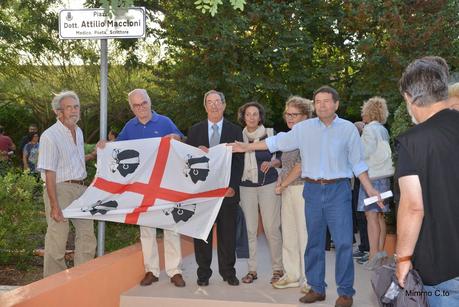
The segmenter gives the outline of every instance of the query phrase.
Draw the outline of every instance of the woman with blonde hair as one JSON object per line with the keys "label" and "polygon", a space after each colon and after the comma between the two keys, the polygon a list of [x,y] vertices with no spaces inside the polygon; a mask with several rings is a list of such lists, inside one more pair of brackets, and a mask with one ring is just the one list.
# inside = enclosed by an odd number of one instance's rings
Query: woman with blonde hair
{"label": "woman with blonde hair", "polygon": [[[306,225],[304,211],[304,200],[302,195],[303,191],[304,182],[301,177],[301,160],[299,150],[296,150],[288,152],[284,152],[281,157],[282,167],[275,192],[282,195],[281,214],[282,236],[283,241],[282,250],[282,255],[285,274],[279,281],[272,283],[273,287],[279,289],[299,287],[301,283],[305,284],[304,257],[307,239]],[[295,124],[312,117],[314,108],[312,101],[298,96],[292,96],[286,101],[283,117],[290,130]]]}
{"label": "woman with blonde hair", "polygon": [[[389,135],[387,129],[382,125],[386,123],[389,112],[388,112],[386,100],[380,97],[372,97],[362,105],[362,119],[366,124],[363,130],[361,138],[363,147],[364,158],[369,168],[368,173],[371,181],[373,185],[377,190],[382,192],[390,190],[390,177],[394,175],[394,170],[392,162],[392,155],[389,143]],[[384,213],[389,211],[389,205],[386,200],[382,208],[375,204],[364,206],[364,199],[368,197],[361,185],[359,193],[358,211],[364,211],[366,216],[369,242],[370,246],[369,259],[364,263],[364,267],[369,270],[373,270],[381,261],[387,255],[384,250],[384,246],[386,233],[386,226],[384,217]]]}

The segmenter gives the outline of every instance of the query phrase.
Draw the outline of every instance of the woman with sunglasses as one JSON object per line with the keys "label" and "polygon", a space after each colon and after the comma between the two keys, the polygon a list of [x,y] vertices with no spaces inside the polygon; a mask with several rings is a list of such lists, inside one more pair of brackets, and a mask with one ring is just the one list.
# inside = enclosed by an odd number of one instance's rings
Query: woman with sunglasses
{"label": "woman with sunglasses", "polygon": [[[283,264],[285,271],[284,277],[272,284],[274,288],[280,289],[298,287],[303,283],[305,285],[304,255],[307,241],[306,222],[305,223],[303,190],[304,182],[301,177],[301,161],[299,150],[284,152],[281,158],[282,166],[275,193],[282,194],[281,217],[283,245],[282,250]],[[284,113],[284,120],[290,130],[295,124],[312,117],[314,108],[312,101],[298,96],[291,96],[286,103]],[[305,293],[310,289],[306,286],[301,290]]]}

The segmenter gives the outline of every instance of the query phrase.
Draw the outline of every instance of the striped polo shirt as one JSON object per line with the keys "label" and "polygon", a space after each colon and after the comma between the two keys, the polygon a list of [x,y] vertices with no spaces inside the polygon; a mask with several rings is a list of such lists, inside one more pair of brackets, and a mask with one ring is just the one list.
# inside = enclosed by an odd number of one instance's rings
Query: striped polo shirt
{"label": "striped polo shirt", "polygon": [[63,125],[58,119],[56,123],[43,132],[40,139],[39,153],[37,170],[41,172],[42,179],[45,181],[45,170],[48,170],[56,172],[56,183],[63,182],[69,180],[83,180],[87,176],[85,164],[84,143],[82,130],[77,125],[76,130],[76,145],[73,139],[71,132],[67,127]]}

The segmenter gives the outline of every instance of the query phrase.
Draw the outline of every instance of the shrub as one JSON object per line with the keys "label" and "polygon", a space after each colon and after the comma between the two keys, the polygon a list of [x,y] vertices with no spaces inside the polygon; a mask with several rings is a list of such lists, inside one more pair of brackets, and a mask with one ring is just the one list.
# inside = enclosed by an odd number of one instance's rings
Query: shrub
{"label": "shrub", "polygon": [[0,251],[0,264],[16,264],[18,268],[25,268],[32,262],[33,252],[36,248],[43,245],[46,228],[46,221],[43,212],[43,205],[41,195],[41,185],[37,182],[35,177],[18,169],[10,169],[4,176],[0,177]]}
{"label": "shrub", "polygon": [[[44,247],[44,239],[47,227],[43,199],[43,187],[42,182],[37,182],[36,178],[28,173],[16,168],[12,168],[5,165],[2,176],[0,178],[0,265],[14,265],[19,269],[23,270],[29,268],[37,262],[33,260],[34,250],[38,248]],[[107,253],[126,247],[139,241],[139,226],[106,222],[105,249]],[[88,162],[88,178],[92,180],[95,173],[94,161]],[[97,221],[95,221],[96,231],[97,235]],[[72,226],[69,231],[74,231]],[[73,242],[70,242],[70,246],[73,246]]]}

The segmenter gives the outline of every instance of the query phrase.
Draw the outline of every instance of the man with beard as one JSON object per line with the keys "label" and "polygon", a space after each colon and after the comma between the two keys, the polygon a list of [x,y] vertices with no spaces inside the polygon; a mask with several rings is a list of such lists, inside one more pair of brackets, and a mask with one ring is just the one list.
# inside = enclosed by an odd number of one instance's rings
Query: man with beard
{"label": "man with beard", "polygon": [[[65,91],[56,95],[52,101],[52,108],[57,117],[56,123],[44,131],[41,138],[37,168],[40,172],[45,184],[44,198],[46,217],[48,226],[45,238],[44,273],[45,277],[63,270],[68,269],[64,259],[69,228],[69,222],[63,218],[62,210],[83,194],[86,188],[83,182],[87,175],[85,166],[84,143],[82,130],[76,125],[80,118],[80,104],[78,96],[73,91]],[[95,254],[96,242],[92,220],[76,219],[70,219],[76,231],[74,265],[79,265],[93,258]]]}

